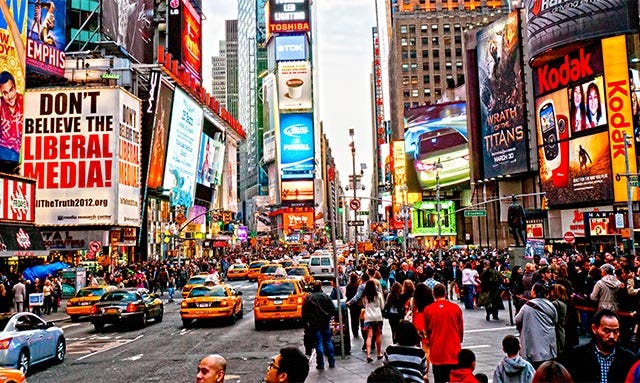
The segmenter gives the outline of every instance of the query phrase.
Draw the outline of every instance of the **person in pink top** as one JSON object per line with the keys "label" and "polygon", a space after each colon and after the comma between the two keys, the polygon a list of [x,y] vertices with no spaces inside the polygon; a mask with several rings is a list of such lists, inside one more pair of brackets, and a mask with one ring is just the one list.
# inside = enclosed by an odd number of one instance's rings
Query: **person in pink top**
{"label": "person in pink top", "polygon": [[460,352],[463,339],[464,328],[462,311],[458,305],[447,300],[445,286],[441,284],[436,284],[433,290],[433,294],[435,299],[434,303],[427,306],[424,312],[426,337],[430,346],[430,360],[433,370],[434,380],[436,383],[443,382],[448,382],[451,370],[455,368],[458,363],[458,353]]}

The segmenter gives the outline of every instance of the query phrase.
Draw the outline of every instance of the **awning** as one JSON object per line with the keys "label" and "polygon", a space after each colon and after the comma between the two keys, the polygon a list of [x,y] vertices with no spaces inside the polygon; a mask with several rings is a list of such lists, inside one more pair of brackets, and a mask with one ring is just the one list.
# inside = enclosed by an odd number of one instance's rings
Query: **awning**
{"label": "awning", "polygon": [[27,256],[44,256],[49,255],[49,251],[45,249],[42,236],[39,230],[35,226],[17,225],[12,225],[4,224],[0,226],[0,257]]}

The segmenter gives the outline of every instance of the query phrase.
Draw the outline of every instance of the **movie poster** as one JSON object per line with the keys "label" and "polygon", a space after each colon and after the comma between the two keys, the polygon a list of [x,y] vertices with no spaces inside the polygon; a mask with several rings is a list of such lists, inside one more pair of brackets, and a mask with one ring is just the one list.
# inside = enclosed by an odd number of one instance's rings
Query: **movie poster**
{"label": "movie poster", "polygon": [[65,65],[66,25],[66,0],[31,0],[29,4],[26,59],[27,70],[31,72],[36,72],[45,75],[64,76]]}

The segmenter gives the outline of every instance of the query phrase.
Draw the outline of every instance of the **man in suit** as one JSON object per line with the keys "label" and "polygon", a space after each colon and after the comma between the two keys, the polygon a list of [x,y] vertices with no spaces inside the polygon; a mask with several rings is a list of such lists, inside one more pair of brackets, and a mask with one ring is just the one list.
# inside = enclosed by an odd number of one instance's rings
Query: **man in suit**
{"label": "man in suit", "polygon": [[448,287],[448,294],[449,300],[453,300],[455,294],[457,297],[460,301],[462,299],[460,291],[461,291],[462,281],[462,271],[459,266],[457,261],[453,261],[450,266],[445,267],[445,277]]}
{"label": "man in suit", "polygon": [[22,276],[20,277],[17,283],[12,287],[14,298],[14,307],[16,312],[24,312],[24,302],[26,294],[26,288],[23,282]]}

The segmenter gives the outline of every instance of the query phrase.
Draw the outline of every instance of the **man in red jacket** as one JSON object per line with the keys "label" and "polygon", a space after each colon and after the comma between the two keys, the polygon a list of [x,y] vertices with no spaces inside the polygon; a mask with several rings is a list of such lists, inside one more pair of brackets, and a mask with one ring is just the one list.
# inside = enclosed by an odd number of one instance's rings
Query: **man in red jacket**
{"label": "man in red jacket", "polygon": [[446,300],[446,289],[444,285],[437,283],[433,290],[435,302],[427,306],[425,310],[425,317],[427,338],[430,345],[430,360],[433,367],[434,379],[436,383],[443,382],[448,382],[451,370],[456,367],[463,337],[464,328],[462,311],[458,305]]}

